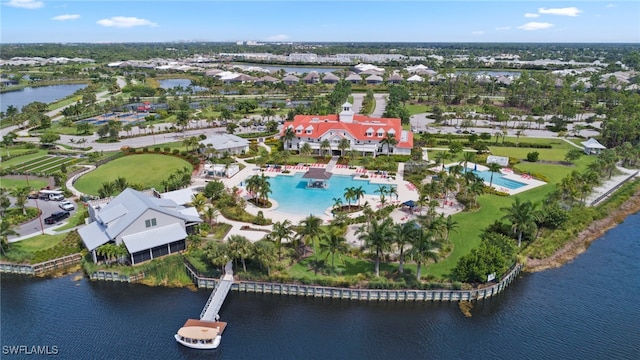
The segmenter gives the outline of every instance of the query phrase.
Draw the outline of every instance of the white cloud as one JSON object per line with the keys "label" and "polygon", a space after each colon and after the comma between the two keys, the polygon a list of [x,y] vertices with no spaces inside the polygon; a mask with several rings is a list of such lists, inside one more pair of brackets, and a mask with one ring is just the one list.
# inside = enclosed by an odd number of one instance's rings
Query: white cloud
{"label": "white cloud", "polygon": [[609,8],[613,8],[618,6],[615,4],[609,4],[604,7]]}
{"label": "white cloud", "polygon": [[18,8],[31,9],[36,9],[40,8],[44,6],[44,3],[40,1],[30,0],[11,0],[9,1],[4,3],[4,5]]}
{"label": "white cloud", "polygon": [[289,36],[285,34],[279,34],[275,35],[267,37],[267,41],[284,41],[289,39]]}
{"label": "white cloud", "polygon": [[539,14],[533,13],[525,13],[524,17],[529,18],[536,18],[540,16]]}
{"label": "white cloud", "polygon": [[509,30],[512,28],[509,26],[505,26],[501,27],[496,27],[495,30],[500,31],[504,31]]}
{"label": "white cloud", "polygon": [[473,31],[471,34],[477,36],[482,35],[486,32],[482,31]]}
{"label": "white cloud", "polygon": [[530,22],[528,23],[517,27],[520,29],[530,31],[537,30],[546,29],[550,28],[554,26],[554,24],[548,23],[534,22]]}
{"label": "white cloud", "polygon": [[64,15],[59,15],[52,18],[52,20],[61,21],[74,20],[80,18],[80,15],[74,14],[66,14]]}
{"label": "white cloud", "polygon": [[566,8],[552,8],[548,9],[544,8],[540,8],[538,9],[538,13],[543,14],[558,15],[563,16],[578,16],[578,14],[582,12],[582,11],[575,7],[568,7]]}
{"label": "white cloud", "polygon": [[106,27],[129,28],[139,26],[149,26],[154,27],[158,25],[148,20],[134,17],[115,16],[108,19],[102,19],[96,22],[99,24]]}

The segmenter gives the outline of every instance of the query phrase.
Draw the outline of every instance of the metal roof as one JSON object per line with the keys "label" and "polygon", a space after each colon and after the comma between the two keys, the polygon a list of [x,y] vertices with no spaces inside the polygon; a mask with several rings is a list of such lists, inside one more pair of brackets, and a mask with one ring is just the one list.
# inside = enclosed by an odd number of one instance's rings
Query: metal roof
{"label": "metal roof", "polygon": [[174,223],[166,226],[156,227],[149,230],[125,236],[122,239],[128,251],[132,254],[144,250],[171,243],[180,240],[184,239],[188,236],[185,230],[179,223]]}

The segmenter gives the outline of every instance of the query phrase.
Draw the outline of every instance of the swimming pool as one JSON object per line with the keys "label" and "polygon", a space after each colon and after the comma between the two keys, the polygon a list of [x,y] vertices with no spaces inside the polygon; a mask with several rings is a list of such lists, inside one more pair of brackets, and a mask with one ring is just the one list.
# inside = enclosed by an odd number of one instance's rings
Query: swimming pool
{"label": "swimming pool", "polygon": [[[496,172],[493,176],[493,180],[492,184],[495,186],[503,187],[508,189],[513,190],[520,188],[527,185],[527,184],[510,179],[505,178],[503,174]],[[491,171],[473,171],[474,173],[485,181],[490,183],[491,177]]]}
{"label": "swimming pool", "polygon": [[[318,216],[322,215],[326,209],[333,206],[334,202],[333,198],[342,198],[343,204],[348,205],[343,196],[346,188],[351,187],[362,187],[366,195],[378,195],[375,191],[380,186],[377,184],[371,184],[370,181],[358,180],[353,180],[353,176],[333,175],[328,181],[328,188],[324,189],[307,189],[307,179],[302,178],[303,173],[298,173],[292,176],[286,175],[280,175],[273,178],[269,178],[272,192],[269,197],[273,199],[278,203],[277,211],[285,213],[305,216],[311,214]],[[357,201],[352,201],[352,204],[357,204]],[[383,185],[389,187],[389,186],[396,187],[391,185]]]}

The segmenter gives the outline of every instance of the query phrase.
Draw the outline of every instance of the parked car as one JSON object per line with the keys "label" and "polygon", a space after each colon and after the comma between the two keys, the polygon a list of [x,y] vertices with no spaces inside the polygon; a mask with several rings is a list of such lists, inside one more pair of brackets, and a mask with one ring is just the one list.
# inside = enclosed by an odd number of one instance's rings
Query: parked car
{"label": "parked car", "polygon": [[67,211],[59,211],[61,212],[56,212],[51,215],[44,220],[45,224],[54,224],[70,216],[70,213]]}
{"label": "parked car", "polygon": [[62,194],[50,194],[49,196],[49,200],[56,201],[60,201],[64,200],[64,195]]}
{"label": "parked car", "polygon": [[67,211],[71,211],[75,209],[75,208],[74,204],[71,201],[67,200],[63,200],[59,205],[59,207],[63,210]]}

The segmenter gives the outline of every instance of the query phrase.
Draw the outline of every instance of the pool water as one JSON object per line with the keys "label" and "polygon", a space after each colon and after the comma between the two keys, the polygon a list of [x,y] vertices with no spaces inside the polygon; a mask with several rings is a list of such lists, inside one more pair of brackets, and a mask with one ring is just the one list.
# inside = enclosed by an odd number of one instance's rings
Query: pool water
{"label": "pool water", "polygon": [[[379,184],[372,184],[367,180],[353,180],[353,176],[333,175],[328,181],[328,187],[325,189],[307,189],[307,179],[302,178],[303,173],[298,173],[292,176],[286,175],[280,175],[269,179],[272,192],[269,197],[279,203],[276,211],[291,214],[302,215],[307,216],[309,213],[317,216],[323,215],[325,210],[333,206],[335,202],[332,198],[341,198],[344,205],[348,204],[343,196],[347,187],[362,187],[366,195],[378,195],[375,191],[379,188]],[[357,201],[352,201],[352,204],[357,204]],[[391,185],[383,185],[387,187],[391,186],[396,187]]]}
{"label": "pool water", "polygon": [[[505,178],[503,174],[495,172],[493,176],[493,185],[506,188],[512,190],[520,188],[527,185],[527,184],[510,179]],[[491,171],[473,171],[475,174],[487,182],[490,182],[491,178]]]}

